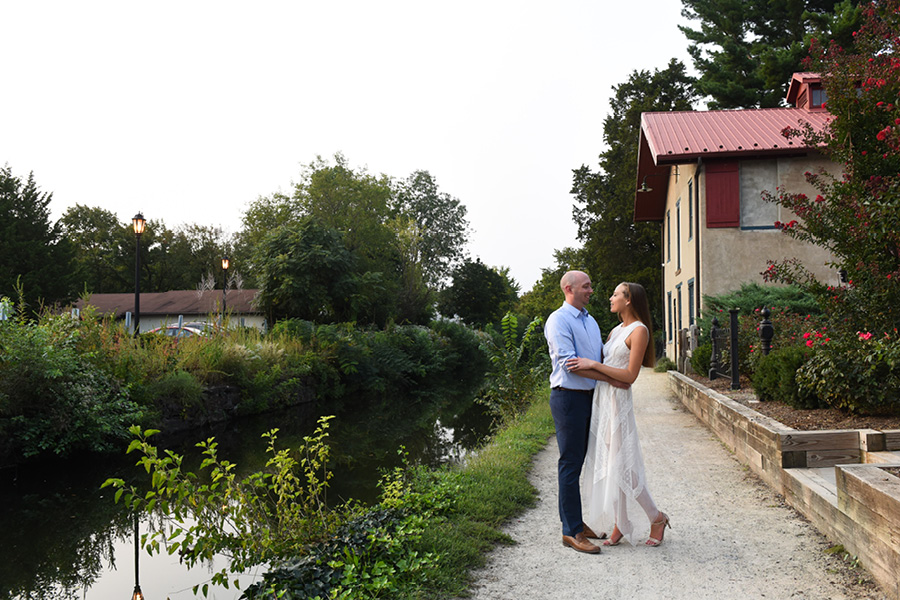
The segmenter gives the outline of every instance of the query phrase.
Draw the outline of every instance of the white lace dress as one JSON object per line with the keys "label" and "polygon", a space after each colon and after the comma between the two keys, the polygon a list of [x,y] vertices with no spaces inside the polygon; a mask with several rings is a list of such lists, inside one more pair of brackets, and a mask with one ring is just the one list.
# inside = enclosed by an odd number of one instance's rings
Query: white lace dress
{"label": "white lace dress", "polygon": [[[639,441],[634,412],[632,391],[614,387],[604,382],[598,382],[594,393],[588,445],[583,474],[584,521],[595,531],[611,533],[616,525],[629,543],[635,545],[635,531],[647,532],[650,521],[641,505],[656,508],[646,488],[645,468]],[[604,348],[604,364],[619,368],[628,368],[630,351],[624,342],[636,327],[645,327],[639,320],[626,327],[621,324],[613,329]]]}

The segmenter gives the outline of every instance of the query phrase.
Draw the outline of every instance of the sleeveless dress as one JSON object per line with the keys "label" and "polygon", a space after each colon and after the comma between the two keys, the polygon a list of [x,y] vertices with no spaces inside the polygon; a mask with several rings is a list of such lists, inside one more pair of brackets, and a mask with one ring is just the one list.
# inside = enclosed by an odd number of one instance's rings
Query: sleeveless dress
{"label": "sleeveless dress", "polygon": [[[638,502],[639,496],[645,505],[647,500],[654,506],[646,488],[645,469],[639,441],[634,412],[632,391],[613,387],[605,382],[598,382],[594,393],[587,452],[584,469],[583,495],[585,505],[584,520],[594,531],[611,533],[616,525],[628,542],[635,545],[635,530],[644,532],[649,528],[650,520]],[[621,324],[613,329],[604,348],[604,364],[618,368],[628,368],[630,350],[624,342],[636,327],[646,327],[639,320],[626,327]]]}

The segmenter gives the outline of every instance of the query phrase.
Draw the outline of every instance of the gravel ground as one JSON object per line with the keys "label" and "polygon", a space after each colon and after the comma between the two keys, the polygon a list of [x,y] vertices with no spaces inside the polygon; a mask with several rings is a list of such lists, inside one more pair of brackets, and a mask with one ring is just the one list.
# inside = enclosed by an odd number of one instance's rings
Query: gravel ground
{"label": "gravel ground", "polygon": [[670,395],[666,375],[645,368],[634,387],[637,417],[647,469],[648,484],[659,507],[671,517],[672,529],[667,529],[664,544],[657,548],[623,545],[604,549],[600,555],[581,554],[561,545],[561,529],[557,509],[556,464],[558,452],[554,437],[536,458],[531,478],[540,495],[538,505],[506,525],[505,530],[517,544],[497,547],[489,556],[487,566],[476,572],[471,596],[477,599],[508,600],[553,598],[652,599],[884,599],[883,595],[864,572],[852,568],[847,560],[825,552],[832,544],[737,461],[718,440]]}

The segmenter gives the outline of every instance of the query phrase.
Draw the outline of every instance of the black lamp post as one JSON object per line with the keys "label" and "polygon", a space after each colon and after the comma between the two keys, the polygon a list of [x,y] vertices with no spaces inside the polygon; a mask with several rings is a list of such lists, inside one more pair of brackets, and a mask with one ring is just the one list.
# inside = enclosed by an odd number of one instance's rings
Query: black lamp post
{"label": "black lamp post", "polygon": [[137,511],[134,512],[134,538],[135,560],[135,585],[132,597],[132,600],[145,600],[139,584],[139,520]]}
{"label": "black lamp post", "polygon": [[222,258],[223,280],[223,311],[222,324],[224,329],[225,323],[226,306],[227,294],[227,286],[228,284],[227,273],[229,266],[229,258],[227,255]]}
{"label": "black lamp post", "polygon": [[140,312],[140,252],[141,246],[140,242],[141,236],[145,229],[146,222],[142,214],[139,212],[132,218],[133,228],[136,238],[135,280],[135,301],[134,306],[135,318],[134,333],[136,336],[139,332]]}

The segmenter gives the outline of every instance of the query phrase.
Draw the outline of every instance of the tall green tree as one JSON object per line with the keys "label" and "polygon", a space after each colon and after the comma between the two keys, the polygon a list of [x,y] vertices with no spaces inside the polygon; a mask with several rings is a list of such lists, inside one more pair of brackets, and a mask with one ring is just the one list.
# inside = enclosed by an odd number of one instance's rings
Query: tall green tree
{"label": "tall green tree", "polygon": [[452,271],[452,284],[441,292],[439,302],[439,311],[446,316],[456,316],[469,325],[483,327],[489,324],[499,324],[504,314],[512,308],[517,299],[518,285],[508,276],[508,269],[498,269],[487,266],[479,258],[474,261],[467,260]]}
{"label": "tall green tree", "polygon": [[65,211],[60,221],[64,235],[73,247],[79,291],[87,291],[91,293],[114,293],[126,291],[129,283],[133,280],[133,269],[128,273],[122,260],[123,225],[114,213],[102,208],[77,204]]}
{"label": "tall green tree", "polygon": [[353,168],[341,154],[336,154],[331,162],[319,157],[305,167],[290,196],[280,193],[261,197],[249,206],[243,217],[243,227],[236,240],[234,253],[248,264],[246,276],[255,283],[262,285],[258,277],[264,267],[255,260],[259,255],[256,249],[263,239],[277,228],[293,224],[306,217],[315,218],[322,226],[340,232],[346,248],[356,257],[358,270],[380,280],[380,313],[398,322],[425,323],[432,317],[435,293],[447,278],[450,268],[462,259],[468,237],[468,225],[465,206],[457,199],[439,190],[436,180],[426,171],[416,171],[406,179],[398,181],[386,175],[372,175],[364,168]]}
{"label": "tall green tree", "polygon": [[418,233],[414,259],[421,267],[424,280],[429,287],[438,288],[447,280],[453,268],[465,258],[465,247],[468,241],[469,228],[466,216],[467,210],[460,200],[447,193],[440,191],[436,179],[427,171],[418,170],[396,185],[393,203],[397,214],[414,225]]}
{"label": "tall green tree", "polygon": [[584,166],[575,170],[572,191],[577,202],[572,214],[578,226],[578,237],[583,242],[582,255],[584,270],[591,276],[594,287],[599,293],[611,293],[615,285],[622,281],[637,281],[645,287],[658,325],[660,301],[660,270],[659,225],[655,223],[634,223],[635,177],[641,112],[689,110],[695,97],[692,78],[686,74],[684,65],[673,58],[665,70],[634,71],[627,81],[614,88],[610,114],[605,118],[603,139],[606,149],[600,156],[598,172]]}
{"label": "tall green tree", "polygon": [[700,76],[695,86],[700,95],[709,97],[709,107],[715,109],[766,107],[777,107],[783,104],[791,74],[801,69],[801,61],[806,55],[811,36],[835,40],[840,44],[849,44],[860,18],[857,0],[785,0],[774,2],[770,0],[683,0],[682,16],[699,23],[699,29],[678,26],[689,40],[688,51]]}
{"label": "tall green tree", "polygon": [[13,174],[11,168],[7,165],[0,169],[0,296],[17,297],[17,281],[23,291],[25,301],[31,311],[38,311],[42,303],[46,305],[71,300],[76,294],[72,247],[62,234],[62,226],[58,223],[51,223],[49,207],[53,193],[40,191],[32,173],[25,180]]}
{"label": "tall green tree", "polygon": [[258,247],[255,262],[259,267],[258,278],[260,284],[258,300],[271,321],[287,318],[299,318],[317,322],[358,321],[365,323],[384,321],[386,317],[379,303],[381,297],[380,274],[359,269],[358,258],[347,248],[342,233],[323,224],[316,218],[308,216],[278,228],[265,238]]}

